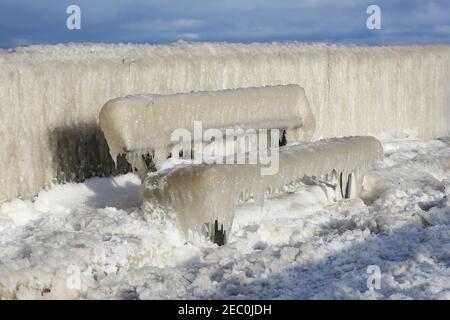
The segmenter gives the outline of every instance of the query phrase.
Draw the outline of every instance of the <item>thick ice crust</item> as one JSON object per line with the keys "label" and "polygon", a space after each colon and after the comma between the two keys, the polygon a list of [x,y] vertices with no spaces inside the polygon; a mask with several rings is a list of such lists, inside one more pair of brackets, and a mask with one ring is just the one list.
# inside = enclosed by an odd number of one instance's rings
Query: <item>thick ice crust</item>
{"label": "thick ice crust", "polygon": [[309,141],[314,134],[315,126],[315,121],[303,88],[297,85],[286,85],[282,86],[270,86],[254,88],[247,88],[174,94],[170,95],[147,95],[131,96],[110,100],[103,107],[100,113],[100,125],[105,135],[113,160],[121,153],[135,153],[144,155],[159,150],[166,150],[171,144],[171,134],[177,129],[183,128],[193,132],[194,121],[201,121],[203,130],[211,128],[222,129],[238,127],[244,129],[294,129],[297,133],[291,142]]}
{"label": "thick ice crust", "polygon": [[191,232],[201,232],[204,224],[217,220],[222,223],[228,235],[231,229],[235,208],[240,198],[251,196],[257,201],[262,204],[266,193],[283,187],[306,176],[319,176],[330,175],[334,172],[343,177],[343,185],[347,184],[346,180],[350,173],[354,174],[356,192],[360,187],[363,174],[370,165],[382,159],[383,153],[381,143],[373,137],[349,137],[331,139],[280,148],[279,169],[278,174],[264,176],[260,175],[260,165],[215,165],[181,166],[149,175],[143,184],[142,189],[145,210],[155,213],[162,208],[168,208],[176,212],[179,219],[180,226],[186,235]]}

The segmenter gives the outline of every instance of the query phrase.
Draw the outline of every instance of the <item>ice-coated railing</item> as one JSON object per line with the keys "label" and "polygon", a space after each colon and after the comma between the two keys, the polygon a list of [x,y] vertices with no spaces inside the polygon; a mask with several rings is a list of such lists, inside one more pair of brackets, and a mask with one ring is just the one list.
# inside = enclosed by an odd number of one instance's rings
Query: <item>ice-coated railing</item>
{"label": "ice-coated railing", "polygon": [[305,89],[317,124],[315,139],[352,135],[374,135],[380,137],[397,137],[416,136],[422,138],[431,138],[449,134],[450,121],[450,46],[443,45],[423,46],[396,46],[374,47],[313,44],[221,44],[199,43],[156,46],[146,45],[71,45],[35,46],[0,51],[0,201],[21,197],[29,198],[51,182],[78,180],[94,175],[108,175],[114,172],[114,165],[98,124],[99,111],[106,101],[121,96],[149,93],[159,94],[285,84],[298,84]]}

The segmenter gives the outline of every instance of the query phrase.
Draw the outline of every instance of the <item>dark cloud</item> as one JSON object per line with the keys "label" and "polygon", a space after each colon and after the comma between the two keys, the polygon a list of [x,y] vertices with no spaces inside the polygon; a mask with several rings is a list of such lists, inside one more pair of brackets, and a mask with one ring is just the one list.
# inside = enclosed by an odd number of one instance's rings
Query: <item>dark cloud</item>
{"label": "dark cloud", "polygon": [[[183,39],[191,41],[238,41],[242,42],[265,41],[319,41],[379,44],[396,43],[450,43],[450,1],[444,0],[437,1],[413,0],[389,1],[343,0],[339,1],[325,0],[194,0],[109,0],[105,1],[81,0],[1,0],[0,5],[0,47],[10,47],[27,44],[71,42],[108,42],[167,43]],[[73,31],[66,30],[66,9],[71,3],[81,6],[82,20],[82,29]],[[366,9],[369,4],[379,5],[382,11],[382,30],[367,30],[366,25],[367,14]]]}

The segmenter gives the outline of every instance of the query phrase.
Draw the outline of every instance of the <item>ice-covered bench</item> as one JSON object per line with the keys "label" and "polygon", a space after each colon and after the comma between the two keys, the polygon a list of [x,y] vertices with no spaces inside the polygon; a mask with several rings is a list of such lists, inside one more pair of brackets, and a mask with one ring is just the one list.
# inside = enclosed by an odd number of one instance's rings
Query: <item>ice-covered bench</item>
{"label": "ice-covered bench", "polygon": [[100,114],[100,124],[108,144],[112,158],[115,160],[119,154],[125,154],[129,162],[138,169],[142,179],[146,177],[147,170],[142,156],[151,155],[156,168],[167,158],[170,148],[173,144],[170,140],[171,134],[174,130],[182,128],[192,129],[194,121],[202,121],[203,130],[210,128],[223,129],[237,127],[244,129],[284,129],[289,142],[302,141],[309,141],[315,130],[315,121],[303,88],[297,85],[274,86],[203,92],[183,93],[167,95],[147,95],[131,96],[110,100],[102,108]]}
{"label": "ice-covered bench", "polygon": [[[142,187],[144,209],[152,212],[173,210],[177,215],[181,229],[187,236],[189,232],[206,233],[217,243],[224,243],[231,229],[235,208],[240,200],[253,199],[262,204],[264,196],[298,181],[306,176],[332,183],[339,189],[343,198],[357,196],[365,170],[373,163],[382,159],[382,146],[374,137],[354,137],[338,138],[309,142],[314,133],[315,121],[303,89],[297,85],[278,86],[168,95],[146,95],[114,99],[105,104],[100,114],[100,123],[114,159],[119,154],[125,154],[129,162],[138,169],[143,182]],[[175,166],[148,174],[148,167],[144,160],[149,154],[157,170],[168,155],[173,143],[170,138],[172,131],[181,128],[191,128],[194,121],[202,121],[204,128],[215,128],[224,131],[228,128],[255,129],[279,129],[287,146],[272,146],[272,152],[279,152],[279,169],[274,175],[261,175],[261,164],[187,164]],[[194,144],[205,141],[193,141]]]}

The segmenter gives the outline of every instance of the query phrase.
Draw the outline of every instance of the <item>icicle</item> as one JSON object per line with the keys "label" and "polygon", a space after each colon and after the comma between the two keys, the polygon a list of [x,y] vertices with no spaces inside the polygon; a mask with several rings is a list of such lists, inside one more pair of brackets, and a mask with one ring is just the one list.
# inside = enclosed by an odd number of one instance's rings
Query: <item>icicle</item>
{"label": "icicle", "polygon": [[127,161],[131,164],[133,168],[136,168],[139,174],[141,181],[144,181],[147,175],[148,171],[146,164],[142,157],[143,155],[140,153],[127,153],[126,156]]}
{"label": "icicle", "polygon": [[114,164],[114,167],[117,171],[118,165],[118,160],[119,154],[111,154],[111,156],[113,160]]}
{"label": "icicle", "polygon": [[341,172],[341,178],[342,180],[341,185],[342,195],[344,199],[347,198],[348,198],[347,190],[348,182],[348,174],[346,170],[345,170]]}
{"label": "icicle", "polygon": [[156,168],[159,169],[164,161],[167,159],[167,155],[168,155],[166,148],[159,148],[154,150],[153,162]]}

